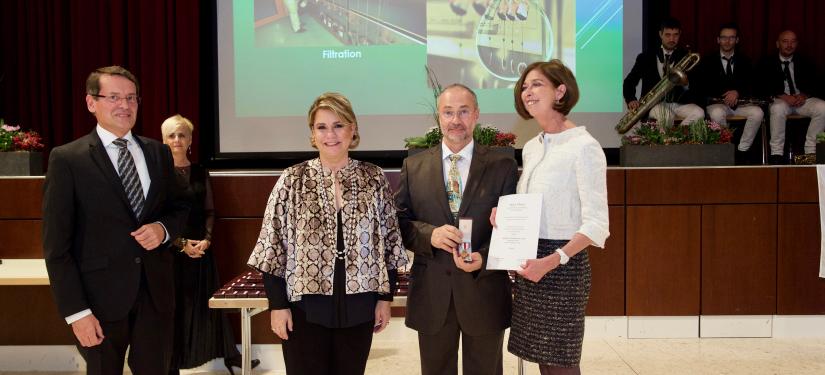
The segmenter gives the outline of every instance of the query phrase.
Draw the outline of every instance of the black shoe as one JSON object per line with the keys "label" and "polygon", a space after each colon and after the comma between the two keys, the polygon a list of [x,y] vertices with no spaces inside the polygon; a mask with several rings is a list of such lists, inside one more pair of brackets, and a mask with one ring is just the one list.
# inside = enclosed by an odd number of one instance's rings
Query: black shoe
{"label": "black shoe", "polygon": [[[242,368],[241,357],[235,357],[231,358],[225,358],[224,363],[226,367],[230,374],[234,375],[234,371],[233,367]],[[260,359],[251,359],[251,368],[253,369],[257,367],[260,363]]]}
{"label": "black shoe", "polygon": [[750,164],[748,158],[748,151],[741,151],[737,149],[735,152],[735,165],[739,166],[742,165],[748,165]]}
{"label": "black shoe", "polygon": [[773,155],[770,155],[768,160],[770,165],[786,165],[787,161],[783,155],[777,155],[771,154]]}

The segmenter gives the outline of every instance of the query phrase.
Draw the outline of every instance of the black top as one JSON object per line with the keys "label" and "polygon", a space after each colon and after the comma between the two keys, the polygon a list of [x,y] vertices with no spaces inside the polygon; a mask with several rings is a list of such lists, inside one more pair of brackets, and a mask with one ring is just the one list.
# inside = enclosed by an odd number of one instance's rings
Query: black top
{"label": "black top", "polygon": [[[293,303],[288,301],[285,279],[266,272],[262,273],[270,309],[299,308],[304,311],[308,322],[320,325],[329,328],[342,328],[351,327],[371,321],[375,318],[375,307],[378,300],[392,301],[392,294],[381,294],[374,292],[346,294],[344,287],[346,282],[345,271],[345,260],[336,257],[333,281],[333,292],[331,296],[315,294],[303,295],[300,301]],[[344,249],[344,237],[340,209],[337,213],[337,242],[336,246],[339,251]],[[391,291],[395,290],[397,282],[397,269],[388,269],[389,282]]]}
{"label": "black top", "polygon": [[[623,96],[626,103],[637,100],[645,95],[659,83],[662,79],[658,66],[658,62],[663,62],[663,51],[660,46],[654,50],[642,53],[638,55],[632,68],[623,82]],[[674,88],[666,97],[665,101],[670,102],[674,102],[683,104],[695,102],[695,98],[691,92],[680,86]],[[676,48],[671,55],[669,60],[671,65],[674,65],[687,55],[687,50],[680,48]],[[636,88],[641,80],[641,93],[640,97],[636,97]],[[692,80],[693,75],[688,73],[689,79]]]}
{"label": "black top", "polygon": [[718,50],[714,52],[703,56],[697,70],[696,82],[691,82],[692,89],[696,89],[701,92],[702,100],[704,105],[711,104],[709,99],[720,98],[726,92],[730,90],[735,90],[739,92],[739,98],[742,99],[753,97],[753,67],[751,61],[741,53],[737,52],[732,56],[732,74],[728,75],[725,69],[726,68],[722,61],[720,52]]}
{"label": "black top", "polygon": [[[777,52],[764,58],[760,63],[758,69],[759,84],[758,88],[761,95],[765,97],[777,96],[785,94],[785,80],[784,67]],[[798,54],[792,55],[793,67],[793,79],[795,87],[797,91],[809,96],[816,96],[822,93],[816,92],[816,74],[815,67],[811,61]]]}

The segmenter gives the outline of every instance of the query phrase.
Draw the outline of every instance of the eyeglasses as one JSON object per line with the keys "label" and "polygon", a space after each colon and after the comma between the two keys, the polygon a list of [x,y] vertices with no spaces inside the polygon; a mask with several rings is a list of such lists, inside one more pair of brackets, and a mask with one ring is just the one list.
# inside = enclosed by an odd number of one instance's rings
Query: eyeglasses
{"label": "eyeglasses", "polygon": [[737,39],[737,36],[719,36],[718,38],[721,40],[733,40]]}
{"label": "eyeglasses", "polygon": [[466,120],[472,112],[468,109],[462,109],[458,111],[447,110],[440,112],[441,117],[446,120],[451,120],[457,116],[462,120]]}
{"label": "eyeglasses", "polygon": [[101,98],[106,101],[112,104],[116,104],[121,102],[121,100],[126,100],[127,103],[131,105],[139,104],[141,100],[140,96],[134,95],[128,95],[124,97],[117,95],[102,95],[88,94],[91,96],[97,98]]}

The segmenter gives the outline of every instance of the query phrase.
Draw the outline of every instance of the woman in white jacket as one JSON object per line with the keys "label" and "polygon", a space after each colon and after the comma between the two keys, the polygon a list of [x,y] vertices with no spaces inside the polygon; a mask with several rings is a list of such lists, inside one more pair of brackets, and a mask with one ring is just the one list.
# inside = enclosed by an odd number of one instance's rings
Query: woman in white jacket
{"label": "woman in white jacket", "polygon": [[516,111],[525,119],[535,118],[541,130],[540,134],[526,143],[523,150],[523,170],[517,188],[518,193],[543,193],[543,203],[537,254],[539,258],[525,262],[514,286],[513,317],[508,349],[512,353],[528,361],[539,363],[541,374],[580,374],[579,366],[584,330],[584,317],[591,284],[591,271],[586,248],[592,245],[603,247],[608,234],[608,212],[606,186],[606,160],[600,144],[582,127],[577,126],[566,117],[579,98],[578,86],[572,72],[558,60],[533,63],[525,69],[514,90]]}

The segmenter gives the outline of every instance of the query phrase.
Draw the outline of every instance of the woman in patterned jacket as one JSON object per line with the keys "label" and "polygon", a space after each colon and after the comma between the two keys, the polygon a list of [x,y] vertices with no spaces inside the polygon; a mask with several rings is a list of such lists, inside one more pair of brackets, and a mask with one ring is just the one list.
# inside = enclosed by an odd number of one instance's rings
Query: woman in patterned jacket
{"label": "woman in patterned jacket", "polygon": [[319,157],[286,168],[277,182],[268,200],[260,234],[247,264],[262,271],[271,313],[271,329],[281,340],[287,374],[364,374],[373,334],[381,331],[389,324],[390,306],[398,269],[407,263],[398,226],[392,194],[382,170],[377,166],[349,158],[348,151],[359,144],[358,125],[349,100],[339,93],[324,93],[315,100],[308,112],[311,145],[319,150]]}

